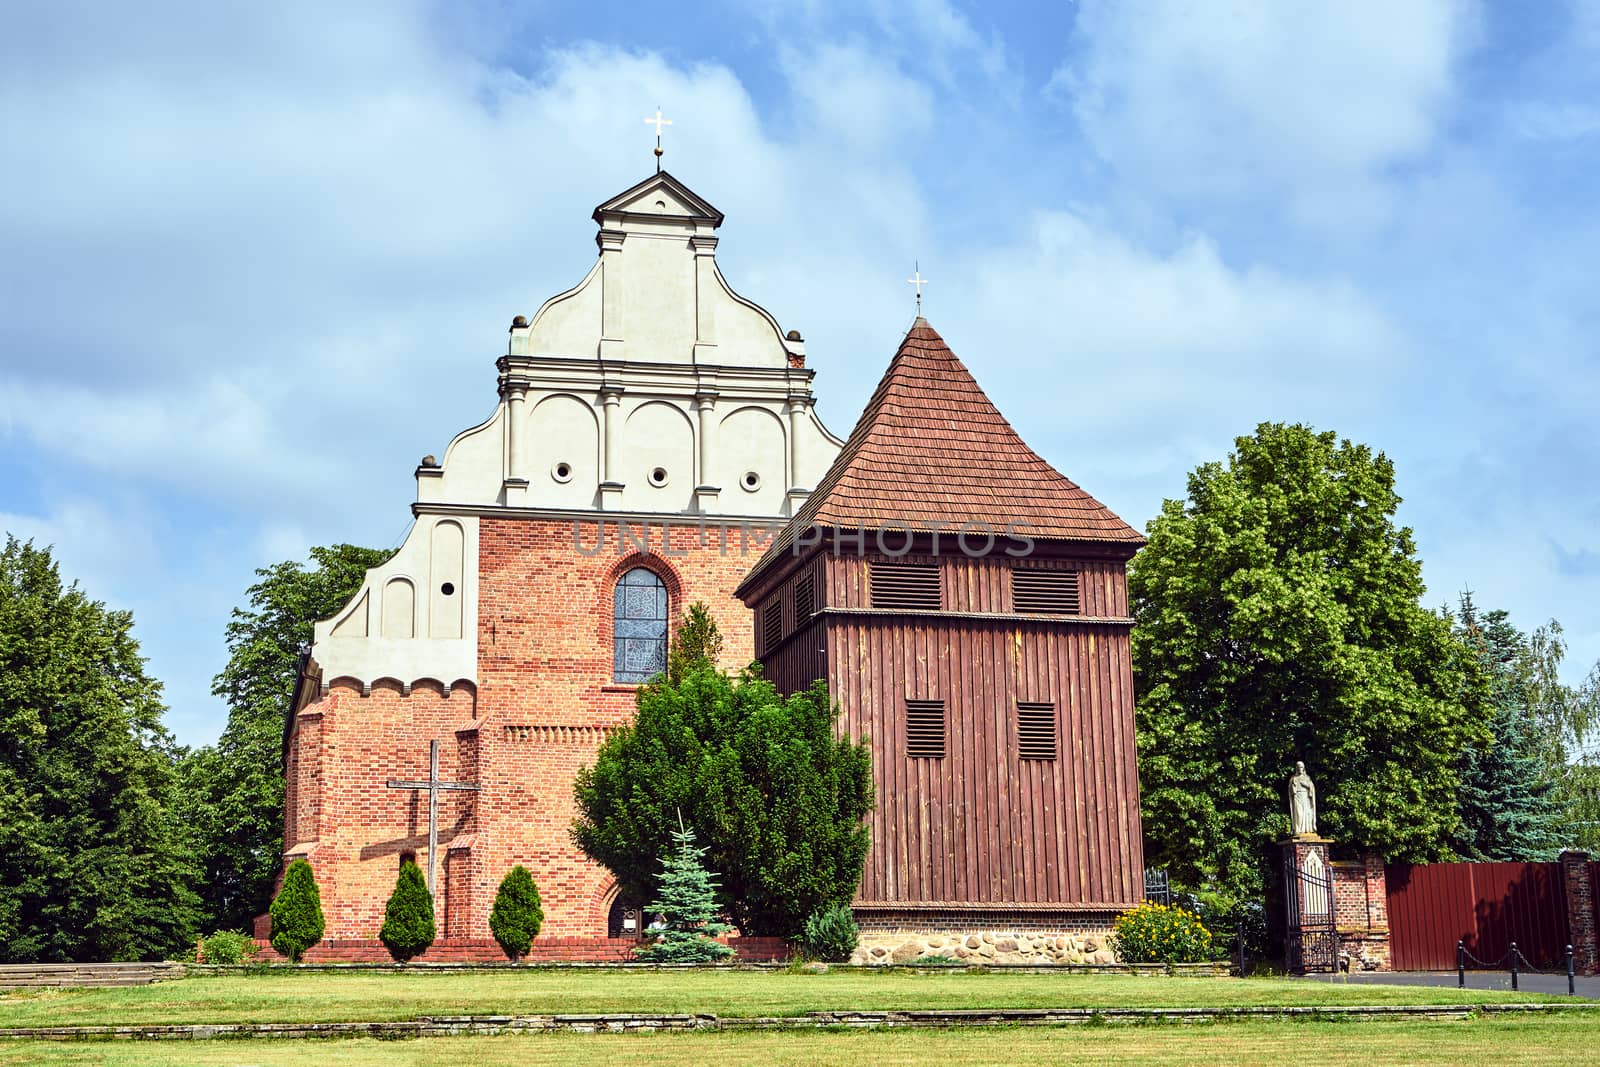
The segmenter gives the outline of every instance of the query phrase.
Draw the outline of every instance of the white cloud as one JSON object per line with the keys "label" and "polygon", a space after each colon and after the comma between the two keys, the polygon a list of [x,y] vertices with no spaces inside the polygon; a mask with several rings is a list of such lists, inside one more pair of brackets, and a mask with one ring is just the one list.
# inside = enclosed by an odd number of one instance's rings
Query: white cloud
{"label": "white cloud", "polygon": [[1078,48],[1052,81],[1055,92],[1067,94],[1093,148],[1125,179],[1180,200],[1247,202],[1262,195],[1285,201],[1295,217],[1325,224],[1350,213],[1373,218],[1383,210],[1381,185],[1386,169],[1421,157],[1432,147],[1453,95],[1452,64],[1473,37],[1473,10],[1461,0],[1419,0],[1397,5],[1375,0],[1330,4],[1287,4],[1264,0],[1222,6],[1190,0],[1162,0],[1133,4],[1089,0],[1082,5],[1077,27]]}
{"label": "white cloud", "polygon": [[[1345,280],[1294,278],[1266,266],[1230,267],[1211,237],[1193,232],[1168,251],[1140,246],[1107,225],[1079,213],[1038,212],[1028,245],[994,251],[977,262],[972,276],[987,342],[1008,351],[1034,381],[1048,380],[1052,372],[1075,393],[1128,397],[1137,407],[1139,421],[1162,426],[1165,432],[1211,435],[1219,430],[1248,430],[1258,418],[1309,418],[1358,379],[1377,391],[1395,379],[1412,356],[1412,343],[1383,310]],[[1072,420],[1101,431],[1128,424],[1130,413],[1126,406],[1089,404],[1073,411]]]}

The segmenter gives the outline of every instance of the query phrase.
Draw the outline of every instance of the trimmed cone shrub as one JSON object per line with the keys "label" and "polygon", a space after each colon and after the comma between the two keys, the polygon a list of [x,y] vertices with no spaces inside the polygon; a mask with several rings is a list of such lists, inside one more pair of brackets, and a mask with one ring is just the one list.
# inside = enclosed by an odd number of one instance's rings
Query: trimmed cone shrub
{"label": "trimmed cone shrub", "polygon": [[1111,941],[1119,960],[1125,963],[1162,963],[1166,964],[1204,962],[1213,960],[1212,936],[1198,916],[1182,908],[1152,903],[1146,903],[1117,916]]}
{"label": "trimmed cone shrub", "polygon": [[379,937],[396,961],[404,963],[425,951],[434,941],[436,932],[432,897],[428,891],[423,874],[414,862],[408,860],[401,865],[395,889],[386,906],[385,917]]}
{"label": "trimmed cone shrub", "polygon": [[490,917],[490,925],[493,936],[513,962],[527,954],[542,925],[543,916],[541,899],[531,874],[522,865],[516,865],[509,871],[500,884]]}
{"label": "trimmed cone shrub", "polygon": [[810,959],[832,962],[845,962],[849,960],[859,940],[859,930],[850,907],[846,905],[837,905],[819,911],[806,919],[799,943],[800,950]]}
{"label": "trimmed cone shrub", "polygon": [[325,927],[319,892],[311,865],[304,858],[292,862],[285,875],[282,887],[270,906],[271,931],[270,942],[276,951],[298,963],[306,950],[321,940]]}

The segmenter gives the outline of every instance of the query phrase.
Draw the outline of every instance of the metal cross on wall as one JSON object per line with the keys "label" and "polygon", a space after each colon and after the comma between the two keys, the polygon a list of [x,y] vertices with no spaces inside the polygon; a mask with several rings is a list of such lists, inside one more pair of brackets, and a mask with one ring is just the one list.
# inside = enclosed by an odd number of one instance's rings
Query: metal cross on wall
{"label": "metal cross on wall", "polygon": [[428,792],[428,836],[426,877],[428,891],[435,900],[435,866],[438,843],[438,806],[439,792],[444,790],[463,791],[478,791],[478,785],[441,781],[439,777],[439,742],[433,739],[430,743],[430,758],[428,781],[387,780],[386,786],[393,789],[424,790]]}
{"label": "metal cross on wall", "polygon": [[672,124],[672,120],[663,119],[662,112],[659,106],[654,117],[647,117],[643,120],[646,124],[655,126],[656,134],[656,145],[654,151],[657,163],[657,172],[661,170],[661,158],[663,154],[662,139],[662,130],[664,126]]}

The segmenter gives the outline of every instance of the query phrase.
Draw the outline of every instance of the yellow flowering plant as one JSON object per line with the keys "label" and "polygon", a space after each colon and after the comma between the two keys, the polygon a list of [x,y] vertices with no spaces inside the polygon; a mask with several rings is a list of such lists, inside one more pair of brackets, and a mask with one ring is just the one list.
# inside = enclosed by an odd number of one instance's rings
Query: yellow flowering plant
{"label": "yellow flowering plant", "polygon": [[1211,961],[1214,957],[1211,933],[1196,914],[1180,907],[1151,903],[1145,903],[1118,916],[1114,922],[1113,945],[1120,960],[1127,963],[1158,963],[1171,964]]}

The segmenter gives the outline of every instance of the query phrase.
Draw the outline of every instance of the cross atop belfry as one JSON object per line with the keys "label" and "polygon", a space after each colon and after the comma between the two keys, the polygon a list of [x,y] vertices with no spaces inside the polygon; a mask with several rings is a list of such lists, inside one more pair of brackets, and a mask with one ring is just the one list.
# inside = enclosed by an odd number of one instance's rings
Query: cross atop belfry
{"label": "cross atop belfry", "polygon": [[655,117],[648,117],[644,119],[645,124],[654,125],[656,130],[656,145],[654,151],[656,157],[657,171],[661,171],[661,158],[665,152],[662,146],[662,130],[664,126],[672,125],[672,121],[664,118],[659,105]]}
{"label": "cross atop belfry", "polygon": [[930,282],[921,276],[919,265],[914,263],[914,274],[912,278],[907,279],[908,284],[912,284],[915,288],[916,294],[917,313],[920,318],[921,312],[921,306],[922,288]]}

